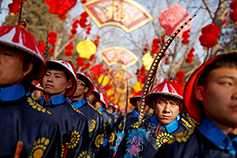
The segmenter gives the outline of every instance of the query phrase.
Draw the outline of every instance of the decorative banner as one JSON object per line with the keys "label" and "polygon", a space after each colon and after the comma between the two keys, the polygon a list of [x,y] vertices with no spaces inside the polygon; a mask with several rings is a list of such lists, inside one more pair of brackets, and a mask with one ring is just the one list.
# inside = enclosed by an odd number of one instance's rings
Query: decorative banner
{"label": "decorative banner", "polygon": [[112,25],[117,26],[121,28],[127,33],[129,33],[140,27],[153,20],[152,16],[140,5],[134,1],[130,0],[92,0],[82,6],[84,7],[84,8],[88,14],[93,20],[97,25],[100,29],[101,28],[105,26]]}
{"label": "decorative banner", "polygon": [[111,47],[104,50],[99,53],[102,57],[104,61],[105,61],[107,65],[119,64],[124,68],[128,67],[134,64],[138,61],[138,59],[133,53],[126,49],[119,47]]}
{"label": "decorative banner", "polygon": [[[177,4],[164,10],[160,13],[159,20],[161,26],[165,29],[166,29],[166,35],[170,36],[185,22],[191,17],[179,4],[178,2]],[[184,32],[190,29],[192,25],[192,21],[188,23],[187,26],[184,27],[176,37],[181,38],[183,33]]]}
{"label": "decorative banner", "polygon": [[110,81],[111,85],[112,85],[117,88],[116,89],[118,88],[125,89],[126,89],[126,82],[120,79],[115,79]]}
{"label": "decorative banner", "polygon": [[109,73],[113,80],[114,79],[120,79],[124,81],[128,81],[132,79],[133,77],[133,75],[127,71],[121,68],[116,68],[112,70],[109,72]]}
{"label": "decorative banner", "polygon": [[85,40],[83,41],[78,43],[76,47],[77,51],[78,51],[79,55],[81,58],[85,58],[89,59],[91,56],[91,55],[95,54],[97,49],[94,43],[90,40]]}

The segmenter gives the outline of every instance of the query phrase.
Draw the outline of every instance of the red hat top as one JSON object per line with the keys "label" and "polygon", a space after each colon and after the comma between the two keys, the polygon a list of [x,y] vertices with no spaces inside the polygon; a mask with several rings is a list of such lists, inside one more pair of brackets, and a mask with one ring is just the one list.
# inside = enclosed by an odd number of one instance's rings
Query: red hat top
{"label": "red hat top", "polygon": [[220,58],[225,57],[229,57],[232,59],[236,59],[237,61],[237,53],[228,53],[230,54],[225,54],[216,56],[210,59],[203,64],[198,68],[195,71],[189,79],[185,86],[184,91],[184,104],[186,108],[189,113],[195,120],[200,121],[201,121],[202,109],[200,106],[199,101],[196,100],[195,93],[195,89],[198,84],[199,80],[203,73],[208,67],[210,64],[218,60],[223,60]]}
{"label": "red hat top", "polygon": [[174,97],[183,101],[183,87],[172,78],[168,81],[165,81],[158,84],[152,91],[148,93],[145,99],[145,103],[151,108],[153,108],[152,105],[152,100],[151,96],[158,95],[170,96]]}
{"label": "red hat top", "polygon": [[0,29],[0,43],[5,45],[19,49],[26,53],[35,57],[33,61],[33,68],[31,72],[25,77],[25,79],[30,80],[38,79],[39,78],[43,77],[46,71],[46,67],[45,63],[46,59],[44,57],[41,53],[37,42],[31,33],[30,33],[21,27],[19,26],[1,26]]}
{"label": "red hat top", "polygon": [[131,100],[129,100],[132,105],[134,106],[135,104],[136,99],[141,99],[143,91],[144,90],[141,90],[137,92],[129,99]]}
{"label": "red hat top", "polygon": [[78,84],[76,73],[75,67],[73,65],[70,61],[62,60],[50,60],[52,61],[47,61],[46,64],[47,66],[54,65],[55,65],[56,68],[58,64],[59,65],[62,66],[66,69],[64,70],[67,70],[71,76],[73,83],[72,87],[71,88],[67,90],[66,95],[68,97],[74,96],[73,95],[75,92],[77,88],[77,82]]}
{"label": "red hat top", "polygon": [[100,94],[100,100],[104,105],[107,109],[108,107],[108,99],[105,93],[101,92],[99,92]]}
{"label": "red hat top", "polygon": [[84,72],[76,72],[77,76],[77,78],[82,80],[82,81],[86,82],[86,83],[89,88],[88,92],[87,92],[86,96],[89,96],[92,92],[94,88],[93,83],[88,73]]}
{"label": "red hat top", "polygon": [[45,90],[44,89],[41,85],[37,80],[33,80],[31,83],[32,85],[41,90]]}

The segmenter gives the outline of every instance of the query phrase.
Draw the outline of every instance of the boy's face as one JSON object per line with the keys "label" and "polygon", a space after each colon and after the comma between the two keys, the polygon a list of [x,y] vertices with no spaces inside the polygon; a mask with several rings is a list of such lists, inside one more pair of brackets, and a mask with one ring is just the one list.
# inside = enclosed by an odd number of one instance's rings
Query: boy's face
{"label": "boy's face", "polygon": [[51,97],[59,95],[65,93],[67,88],[69,88],[73,85],[69,84],[71,83],[71,80],[67,80],[67,76],[64,71],[54,70],[47,70],[47,71],[44,77],[43,78],[43,86],[45,93],[49,94]]}
{"label": "boy's face", "polygon": [[72,96],[77,97],[78,97],[83,95],[84,97],[84,93],[86,93],[89,89],[90,88],[86,87],[86,85],[82,80],[78,79],[78,83],[76,91],[74,95]]}
{"label": "boy's face", "polygon": [[206,114],[217,126],[222,127],[235,127],[237,124],[237,69],[233,68],[229,68],[221,67],[223,68],[218,68],[211,71],[208,76],[206,82],[201,86],[196,87],[195,93],[196,97],[197,100],[201,101],[202,104],[204,108]]}
{"label": "boy's face", "polygon": [[95,99],[96,99],[96,96],[93,91],[89,96],[86,97],[87,101],[92,104]]}
{"label": "boy's face", "polygon": [[22,80],[24,76],[28,74],[32,69],[33,68],[33,64],[31,63],[29,64],[32,64],[32,67],[30,71],[27,69],[30,67],[23,68],[24,56],[24,54],[19,50],[17,50],[7,47],[1,45],[0,56],[0,87],[10,86],[19,84]]}
{"label": "boy's face", "polygon": [[135,102],[135,109],[136,111],[140,111],[141,98],[137,98]]}
{"label": "boy's face", "polygon": [[153,105],[154,112],[159,122],[163,125],[167,125],[174,121],[178,115],[180,111],[180,107],[181,101],[178,99],[172,99],[172,100],[166,97],[162,96],[158,96],[156,99],[156,101]]}

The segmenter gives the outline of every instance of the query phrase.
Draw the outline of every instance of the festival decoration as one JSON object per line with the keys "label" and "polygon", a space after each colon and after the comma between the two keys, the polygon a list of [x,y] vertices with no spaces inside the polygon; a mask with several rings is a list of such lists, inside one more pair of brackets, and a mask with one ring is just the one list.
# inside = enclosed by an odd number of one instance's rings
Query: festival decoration
{"label": "festival decoration", "polygon": [[99,41],[100,37],[98,34],[96,37],[96,40],[93,41],[97,48],[98,48]]}
{"label": "festival decoration", "polygon": [[151,53],[156,54],[159,52],[159,44],[160,42],[159,38],[154,38],[153,41]]}
{"label": "festival decoration", "polygon": [[39,45],[40,51],[42,53],[44,53],[46,48],[46,43],[45,42],[41,42]]}
{"label": "festival decoration", "polygon": [[185,45],[187,45],[189,42],[188,38],[191,36],[189,34],[190,30],[190,29],[186,31],[184,31],[182,36],[183,38],[182,43]]}
{"label": "festival decoration", "polygon": [[175,80],[182,85],[184,85],[185,81],[184,79],[185,75],[185,72],[181,70],[179,70],[176,74],[177,78]]}
{"label": "festival decoration", "polygon": [[68,44],[68,46],[67,44],[65,48],[67,49],[64,51],[64,54],[68,56],[72,56],[73,54],[72,49],[74,49],[74,46],[72,44]]}
{"label": "festival decoration", "polygon": [[124,81],[128,81],[132,79],[133,77],[133,75],[127,71],[121,68],[114,68],[116,69],[112,69],[109,73],[112,79],[120,79]]}
{"label": "festival decoration", "polygon": [[141,90],[142,90],[143,84],[139,83],[141,82],[137,82],[132,86],[134,87],[132,87],[135,92],[137,92]]}
{"label": "festival decoration", "polygon": [[85,40],[83,41],[78,43],[76,47],[77,51],[78,51],[79,55],[81,58],[85,58],[89,59],[91,55],[95,54],[97,49],[94,43],[90,40]]}
{"label": "festival decoration", "polygon": [[193,60],[194,54],[192,53],[196,50],[192,47],[189,53],[188,54],[187,58],[186,59],[187,64],[188,63],[192,63],[194,59]]}
{"label": "festival decoration", "polygon": [[[109,83],[110,80],[109,79],[107,76],[101,76],[98,78],[98,83],[103,85],[102,86],[106,86]],[[103,81],[103,82],[102,81]],[[102,83],[101,82],[102,82]]]}
{"label": "festival decoration", "polygon": [[79,55],[77,58],[77,63],[76,63],[78,67],[81,66],[85,65],[84,64],[85,58],[81,58]]}
{"label": "festival decoration", "polygon": [[128,0],[90,0],[92,1],[83,4],[83,7],[99,28],[101,28],[105,26],[112,25],[117,26],[121,28],[127,33],[129,33],[140,27],[153,20],[152,16],[148,13],[146,11],[143,7],[134,1]]}
{"label": "festival decoration", "polygon": [[100,76],[104,73],[105,73],[105,69],[104,69],[102,64],[96,64],[98,65],[94,65],[94,66],[90,68],[90,70],[93,74],[93,80],[96,80],[94,79]]}
{"label": "festival decoration", "polygon": [[199,40],[201,44],[204,48],[202,49],[207,50],[209,48],[210,48],[216,45],[217,43],[217,39],[215,38],[221,34],[221,30],[217,25],[213,24],[210,24],[202,28],[201,33],[202,31],[202,35],[199,38]]}
{"label": "festival decoration", "polygon": [[142,58],[142,62],[145,67],[146,70],[149,70],[152,63],[154,59],[154,57],[150,54],[152,53],[146,53]]}
{"label": "festival decoration", "polygon": [[58,16],[60,20],[64,20],[66,17],[66,15],[68,11],[69,10],[76,5],[77,1],[78,0],[45,0],[45,3],[50,7],[49,12],[53,14],[58,14]]}
{"label": "festival decoration", "polygon": [[[13,16],[19,12],[20,10],[21,0],[13,0],[12,3],[8,4],[9,12],[10,10],[10,15]],[[24,0],[22,2],[22,4],[24,4]]]}
{"label": "festival decoration", "polygon": [[146,70],[144,66],[142,66],[141,69],[137,69],[137,72],[136,73],[138,82],[142,83],[142,85],[145,81],[146,77]]}
{"label": "festival decoration", "polygon": [[[172,36],[179,27],[186,21],[191,17],[179,4],[178,2],[177,4],[168,8],[161,12],[159,17],[159,21],[161,25],[165,30],[165,34],[169,36]],[[188,30],[190,29],[192,25],[192,21],[188,23],[186,27],[181,30],[181,32],[175,37],[181,38],[184,31]]]}
{"label": "festival decoration", "polygon": [[233,11],[230,12],[229,16],[232,21],[236,23],[237,23],[237,2],[236,1],[232,1],[230,4],[230,7]]}
{"label": "festival decoration", "polygon": [[98,53],[102,56],[102,57],[104,61],[105,61],[107,65],[119,64],[120,65],[124,68],[128,67],[134,64],[138,61],[138,58],[133,53],[126,49],[119,47],[110,47]]}

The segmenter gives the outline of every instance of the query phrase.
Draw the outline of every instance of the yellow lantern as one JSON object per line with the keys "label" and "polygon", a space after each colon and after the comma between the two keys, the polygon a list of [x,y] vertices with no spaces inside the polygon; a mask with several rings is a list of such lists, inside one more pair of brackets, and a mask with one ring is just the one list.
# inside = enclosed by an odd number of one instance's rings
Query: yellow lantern
{"label": "yellow lantern", "polygon": [[133,89],[135,90],[135,92],[141,91],[139,90],[142,90],[143,84],[139,83],[141,82],[137,82],[133,85]]}
{"label": "yellow lantern", "polygon": [[77,51],[78,51],[79,55],[81,58],[85,58],[89,59],[91,56],[92,55],[96,53],[97,49],[95,44],[90,40],[85,40],[83,41],[78,43],[76,47]]}
{"label": "yellow lantern", "polygon": [[[101,83],[102,82],[102,86],[106,86],[109,82],[109,78],[107,76],[101,76],[98,78],[98,82]],[[104,79],[102,78],[104,77]],[[101,81],[103,80],[103,82]]]}
{"label": "yellow lantern", "polygon": [[154,58],[150,53],[146,53],[142,58],[142,62],[145,67],[146,70],[149,70],[152,63],[154,59]]}

